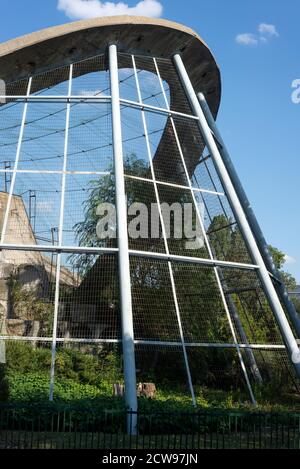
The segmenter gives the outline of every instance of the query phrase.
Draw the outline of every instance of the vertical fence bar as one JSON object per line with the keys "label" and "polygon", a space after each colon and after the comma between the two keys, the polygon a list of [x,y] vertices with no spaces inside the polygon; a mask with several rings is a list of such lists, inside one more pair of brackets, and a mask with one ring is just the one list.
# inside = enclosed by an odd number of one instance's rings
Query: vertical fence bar
{"label": "vertical fence bar", "polygon": [[[113,152],[114,156],[114,164],[116,196],[117,227],[119,254],[119,276],[121,308],[122,337],[126,404],[129,411],[136,413],[137,409],[136,374],[133,320],[131,291],[130,268],[128,246],[127,209],[126,202],[124,172],[122,138],[118,67],[117,49],[116,45],[109,45],[109,63],[112,107]],[[137,430],[137,418],[136,414],[130,414],[127,420],[127,430],[132,434],[136,434]]]}
{"label": "vertical fence bar", "polygon": [[[54,393],[55,369],[56,350],[57,342],[57,332],[59,308],[60,284],[61,260],[61,253],[58,253],[57,259],[56,270],[55,295],[54,304],[54,315],[53,328],[52,347],[51,358],[50,381],[49,401],[53,401]],[[61,196],[60,215],[59,224],[58,245],[61,246],[63,239],[63,226],[64,220],[65,198],[66,179],[67,161],[68,154],[69,134],[71,104],[69,101],[67,104],[65,133],[64,150],[63,170],[62,175],[62,187]],[[73,64],[70,65],[69,77],[68,96],[71,96],[72,90]]]}
{"label": "vertical fence bar", "polygon": [[195,115],[199,118],[199,127],[216,167],[217,172],[224,187],[228,198],[254,261],[259,267],[259,275],[269,302],[274,314],[290,356],[298,376],[300,379],[300,355],[299,348],[278,297],[261,254],[242,207],[235,189],[224,164],[220,153],[197,97],[180,55],[176,54],[174,57],[175,64],[185,90]]}
{"label": "vertical fence bar", "polygon": [[278,291],[282,301],[285,306],[290,318],[299,338],[300,338],[300,318],[296,310],[294,305],[290,299],[287,291],[281,277],[280,273],[276,267],[265,238],[260,227],[254,212],[236,171],[233,164],[229,153],[223,140],[203,93],[198,93],[198,97],[200,104],[209,126],[217,140],[220,146],[219,150],[228,173],[234,185],[235,189],[247,218],[267,267],[276,280],[278,287]]}

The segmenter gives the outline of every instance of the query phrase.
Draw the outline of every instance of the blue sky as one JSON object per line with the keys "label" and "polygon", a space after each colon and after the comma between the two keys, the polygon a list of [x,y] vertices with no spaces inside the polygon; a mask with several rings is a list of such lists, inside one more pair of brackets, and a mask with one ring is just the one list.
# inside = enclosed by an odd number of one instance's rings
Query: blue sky
{"label": "blue sky", "polygon": [[[299,26],[300,4],[299,0],[286,0],[282,2],[271,0],[188,0],[184,3],[180,0],[146,0],[138,5],[134,12],[159,16],[163,7],[162,17],[186,24],[199,33],[211,48],[221,69],[223,86],[223,95],[218,122],[240,176],[268,241],[288,254],[290,258],[286,268],[300,280],[300,218],[299,214],[300,198],[299,194],[300,178],[299,140],[300,130],[300,106],[293,103],[291,97],[293,80],[300,79]],[[1,0],[1,18],[0,41],[2,42],[33,31],[69,21],[82,13],[82,0],[60,0],[62,10],[57,10],[58,0]],[[106,6],[95,0],[96,12],[109,13]],[[136,7],[138,1],[124,0],[130,8]],[[262,27],[260,34],[258,30],[260,24],[274,25],[275,29]],[[238,42],[237,35],[243,35]],[[95,14],[90,9],[88,14]]]}

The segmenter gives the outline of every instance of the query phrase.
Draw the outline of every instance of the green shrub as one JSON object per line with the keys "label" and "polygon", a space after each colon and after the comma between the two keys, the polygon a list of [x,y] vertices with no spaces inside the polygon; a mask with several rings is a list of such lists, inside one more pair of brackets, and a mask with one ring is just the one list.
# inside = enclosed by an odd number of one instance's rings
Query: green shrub
{"label": "green shrub", "polygon": [[[114,350],[106,350],[102,347],[94,347],[88,346],[79,350],[72,348],[59,348],[56,355],[55,382],[55,399],[65,402],[83,400],[93,400],[100,397],[112,397],[113,382],[122,382],[120,358]],[[49,380],[51,360],[51,349],[42,345],[34,347],[30,344],[18,342],[8,342],[6,352],[7,363],[0,368],[0,401],[47,401],[49,394]]]}
{"label": "green shrub", "polygon": [[[56,356],[55,383],[55,401],[59,403],[76,403],[93,407],[109,408],[114,409],[122,399],[113,398],[112,393],[113,383],[123,382],[121,366],[121,357],[116,349],[88,345],[77,349],[65,347],[59,347]],[[40,402],[47,403],[49,394],[51,355],[50,347],[41,345],[34,347],[29,343],[9,342],[6,349],[7,365],[0,365],[0,402]],[[163,377],[160,381],[154,371],[150,381],[156,383],[157,389],[156,399],[151,400],[140,398],[139,407],[142,412],[190,412],[192,408],[191,398],[185,387],[180,387],[174,378],[173,370],[171,374],[173,382]],[[251,407],[247,393],[240,387],[238,379],[235,387],[230,386],[229,379],[225,388],[219,390],[215,384],[203,386],[194,385],[198,408],[203,409],[242,409]],[[270,380],[265,382],[262,387],[254,387],[255,396],[260,404],[260,408],[269,410],[281,408],[296,410],[300,408],[300,397],[288,391],[281,392],[286,381],[285,374],[273,366],[273,372]]]}
{"label": "green shrub", "polygon": [[[43,373],[14,373],[7,376],[8,388],[8,396],[10,402],[47,401],[49,394],[49,374]],[[98,387],[87,384],[82,384],[70,379],[61,378],[57,378],[55,382],[55,400],[64,402],[86,400],[92,400],[101,397],[111,397],[112,393],[111,388],[108,383],[103,383]]]}

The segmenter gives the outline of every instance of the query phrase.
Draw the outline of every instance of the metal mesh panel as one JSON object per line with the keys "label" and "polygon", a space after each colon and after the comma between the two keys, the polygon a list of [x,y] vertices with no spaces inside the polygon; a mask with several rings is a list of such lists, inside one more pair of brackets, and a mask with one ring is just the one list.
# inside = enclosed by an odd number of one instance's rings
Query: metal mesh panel
{"label": "metal mesh panel", "polygon": [[120,95],[121,99],[125,99],[138,102],[138,95],[136,85],[136,81],[134,72],[133,67],[132,56],[125,54],[118,54],[119,78],[119,83]]}
{"label": "metal mesh panel", "polygon": [[153,156],[153,163],[156,179],[160,181],[179,185],[188,186],[188,182],[186,176],[182,159],[176,140],[173,127],[170,118],[166,122],[162,122],[164,130],[162,132],[154,133],[154,124],[147,115],[147,121],[151,138],[151,148]]}
{"label": "metal mesh panel", "polygon": [[102,55],[100,56],[94,57],[76,63],[73,67],[72,92],[73,95],[86,96],[101,96],[110,95],[109,74],[107,70],[107,65],[105,57]]}
{"label": "metal mesh panel", "polygon": [[166,227],[168,227],[167,234],[169,250],[171,254],[195,257],[208,258],[209,256],[205,242],[204,234],[198,217],[203,217],[202,207],[197,211],[190,191],[186,189],[177,188],[159,185],[158,189],[160,202],[162,206],[163,219]]}
{"label": "metal mesh panel", "polygon": [[[61,184],[61,176],[56,174],[26,174],[18,173],[15,181],[14,192],[9,209],[8,220],[4,238],[4,242],[8,244],[33,245],[37,243],[46,244],[45,239],[51,242],[51,228],[58,227],[59,221],[59,215]],[[7,193],[1,192],[2,210],[2,217],[6,213],[9,198]]]}
{"label": "metal mesh panel", "polygon": [[172,263],[177,296],[183,327],[185,342],[210,343],[233,343],[233,340],[224,306],[217,283],[214,269],[202,266],[179,263]]}
{"label": "metal mesh panel", "polygon": [[224,393],[229,397],[229,392],[232,391],[231,399],[235,400],[235,395],[243,402],[248,400],[247,390],[238,355],[236,350],[232,349],[229,350],[217,349],[188,348],[187,352],[189,360],[194,387],[197,397],[201,403],[205,402],[213,403],[218,407],[218,402],[224,402]]}
{"label": "metal mesh panel", "polygon": [[131,278],[135,337],[138,340],[176,341],[180,341],[180,337],[173,296],[169,268],[167,262],[138,258],[131,258]]}
{"label": "metal mesh panel", "polygon": [[[25,78],[17,81],[11,82],[10,83],[6,82],[6,95],[9,96],[19,96],[26,95],[28,87],[28,83],[29,79]],[[12,101],[15,101],[8,98],[6,103],[11,103],[11,107],[17,106],[15,105],[17,104]]]}
{"label": "metal mesh panel", "polygon": [[66,119],[66,105],[49,103],[44,104],[40,103],[30,103],[28,107],[18,168],[29,170],[61,170],[63,165],[64,143]]}
{"label": "metal mesh panel", "polygon": [[144,345],[136,345],[137,380],[141,382],[151,382],[155,381],[156,388],[160,395],[160,399],[163,405],[164,401],[176,400],[177,393],[181,397],[185,395],[190,398],[186,372],[183,354],[181,349],[177,347],[164,347]]}
{"label": "metal mesh panel", "polygon": [[5,169],[6,167],[10,170],[15,160],[17,145],[18,142],[24,104],[13,101],[13,102],[0,106],[0,153],[1,151],[0,161],[1,169]]}
{"label": "metal mesh panel", "polygon": [[[129,248],[135,250],[157,252],[165,252],[165,246],[162,234],[162,228],[158,210],[155,206],[157,202],[153,183],[134,179],[127,177],[125,179],[125,189],[127,198],[128,210],[128,221],[129,243]],[[156,215],[155,218],[158,222],[153,221],[153,214]]]}
{"label": "metal mesh panel", "polygon": [[[262,350],[254,350],[253,353],[258,368],[262,377],[262,383],[261,394],[258,398],[260,404],[267,403],[272,405],[280,403],[293,406],[297,403],[300,390],[298,380],[292,365],[285,350]],[[250,375],[253,381],[253,376]]]}
{"label": "metal mesh panel", "polygon": [[58,320],[58,337],[69,339],[71,338],[80,339],[115,339],[119,338],[120,332],[120,325],[119,296],[117,274],[117,258],[113,255],[73,255],[68,259],[69,265],[79,269],[80,280],[78,284],[74,278],[74,284],[72,284],[65,289],[62,282],[60,286],[60,300]]}
{"label": "metal mesh panel", "polygon": [[31,89],[30,94],[32,95],[45,96],[49,95],[54,96],[68,95],[69,66],[55,69],[36,75],[32,79]]}
{"label": "metal mesh panel", "polygon": [[1,271],[1,336],[28,337],[51,337],[53,324],[55,271],[52,264],[50,255],[37,252],[27,251],[6,251],[2,254]]}
{"label": "metal mesh panel", "polygon": [[150,163],[146,143],[145,134],[142,123],[142,117],[140,111],[123,106],[121,111],[122,129],[123,148],[124,158],[124,166],[125,174],[151,179]]}
{"label": "metal mesh panel", "polygon": [[115,192],[113,176],[109,174],[104,176],[91,174],[91,175],[70,174],[66,176],[64,207],[63,238],[63,245],[68,246],[95,247],[116,247],[116,228],[113,213],[111,219],[110,226],[112,230],[111,237],[107,231],[109,226],[103,223],[103,232],[98,224],[107,211],[98,211],[102,204],[110,204],[114,208],[115,200]]}
{"label": "metal mesh panel", "polygon": [[252,262],[251,258],[242,235],[229,205],[226,197],[219,195],[202,192],[195,192],[195,197],[198,204],[204,208],[204,222],[206,231],[214,257],[219,260],[238,262],[251,264]]}
{"label": "metal mesh panel", "polygon": [[98,103],[98,104],[87,102],[83,104],[73,104],[71,108],[70,118],[69,137],[68,159],[67,168],[70,171],[111,171],[112,167],[112,146],[111,123],[111,108],[110,104]]}
{"label": "metal mesh panel", "polygon": [[[205,149],[198,161],[191,180],[193,187],[217,192],[224,193],[224,189],[220,181],[213,162],[207,150]],[[198,126],[194,123],[191,125],[195,126],[193,130],[197,133],[199,131]]]}
{"label": "metal mesh panel", "polygon": [[[114,386],[115,383],[123,383],[122,350],[119,344],[101,343],[94,344],[90,343],[71,343],[67,344],[59,343],[57,349],[56,372],[56,384],[55,395],[59,398],[70,401],[94,400],[103,397],[112,399]],[[61,387],[65,387],[62,395]]]}
{"label": "metal mesh panel", "polygon": [[[281,344],[282,340],[274,315],[270,308],[268,301],[262,289],[262,285],[256,272],[244,271],[233,269],[222,269],[223,279],[223,287],[226,294],[230,296],[234,303],[244,330],[247,336],[249,343],[256,344]],[[236,334],[240,335],[238,329]]]}
{"label": "metal mesh panel", "polygon": [[[156,59],[158,69],[161,76],[162,80],[166,80],[169,86],[170,102],[170,108],[175,111],[191,115],[192,113],[191,108],[180,80],[176,71],[173,63],[171,59]],[[168,88],[164,85],[165,92],[168,93]]]}
{"label": "metal mesh panel", "polygon": [[[161,88],[160,83],[156,70],[154,61],[151,57],[146,57],[136,56],[135,59],[140,85],[142,101],[147,104],[156,107],[162,108],[166,108],[166,104],[164,98],[163,92]],[[165,91],[169,94],[168,90],[169,90],[167,83],[163,83],[167,91]]]}

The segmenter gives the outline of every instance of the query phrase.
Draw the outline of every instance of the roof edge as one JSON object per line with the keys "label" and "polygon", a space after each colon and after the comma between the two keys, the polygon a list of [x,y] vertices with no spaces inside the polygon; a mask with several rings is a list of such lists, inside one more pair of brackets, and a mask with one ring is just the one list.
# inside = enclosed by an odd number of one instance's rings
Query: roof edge
{"label": "roof edge", "polygon": [[92,19],[76,21],[54,26],[27,34],[0,44],[0,57],[14,52],[23,48],[32,46],[43,41],[57,37],[91,28],[122,25],[147,25],[160,26],[179,31],[190,35],[197,39],[206,47],[210,50],[208,46],[197,33],[190,28],[175,22],[163,19],[156,19],[147,17],[139,16],[122,15],[120,16],[98,17]]}

